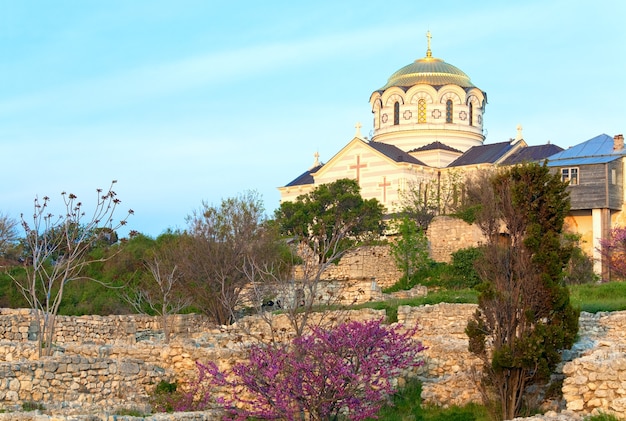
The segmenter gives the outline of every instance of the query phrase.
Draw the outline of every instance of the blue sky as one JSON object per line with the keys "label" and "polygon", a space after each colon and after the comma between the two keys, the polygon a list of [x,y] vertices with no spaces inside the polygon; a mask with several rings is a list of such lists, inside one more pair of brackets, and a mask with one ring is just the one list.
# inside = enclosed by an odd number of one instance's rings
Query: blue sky
{"label": "blue sky", "polygon": [[432,31],[432,54],[462,69],[489,97],[484,121],[489,144],[515,138],[518,123],[524,127],[524,137],[530,145],[551,142],[566,148],[602,133],[611,135],[626,132],[626,3],[620,0],[576,1],[569,0],[408,2],[336,1],[204,1],[196,0],[18,1],[0,0],[0,212],[16,218],[31,212],[34,197],[48,195],[59,205],[62,191],[74,192],[88,206],[95,201],[95,190],[115,180],[122,207],[136,211],[127,227],[155,237],[168,228],[185,228],[185,217],[205,201],[212,204],[250,189],[259,191],[269,214],[279,205],[278,186],[284,185],[311,166],[316,150],[326,162],[353,137],[355,122],[362,122],[365,136],[372,128],[369,97],[396,70],[425,55],[427,30]]}

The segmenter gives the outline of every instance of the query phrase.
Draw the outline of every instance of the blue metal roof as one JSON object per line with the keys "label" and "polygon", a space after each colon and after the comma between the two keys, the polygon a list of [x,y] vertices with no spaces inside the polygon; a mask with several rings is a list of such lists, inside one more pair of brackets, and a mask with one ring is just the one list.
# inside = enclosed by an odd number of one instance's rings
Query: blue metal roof
{"label": "blue metal roof", "polygon": [[575,166],[580,165],[601,164],[610,162],[618,159],[622,157],[621,155],[608,155],[606,156],[588,157],[561,159],[555,161],[549,160],[547,164],[548,167],[552,167]]}
{"label": "blue metal roof", "polygon": [[613,161],[626,155],[626,149],[614,150],[614,138],[604,133],[593,138],[553,155],[548,158],[548,167],[556,167],[577,165],[600,164]]}

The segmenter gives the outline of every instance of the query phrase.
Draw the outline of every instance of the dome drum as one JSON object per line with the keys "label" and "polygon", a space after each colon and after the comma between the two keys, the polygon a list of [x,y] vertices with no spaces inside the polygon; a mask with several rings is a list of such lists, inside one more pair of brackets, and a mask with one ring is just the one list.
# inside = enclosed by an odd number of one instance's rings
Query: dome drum
{"label": "dome drum", "polygon": [[480,145],[484,142],[483,123],[486,102],[486,94],[472,83],[467,75],[458,68],[432,56],[429,45],[426,57],[419,59],[395,72],[384,86],[371,95],[370,102],[374,116],[373,123],[374,132],[372,140],[393,145],[406,151],[426,145],[436,140],[448,139],[447,145],[463,152],[473,146]]}

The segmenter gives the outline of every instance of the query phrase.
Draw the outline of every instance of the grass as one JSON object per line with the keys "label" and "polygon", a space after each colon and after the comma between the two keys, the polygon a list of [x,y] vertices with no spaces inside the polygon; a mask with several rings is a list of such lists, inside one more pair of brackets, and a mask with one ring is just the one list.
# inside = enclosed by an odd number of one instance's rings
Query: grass
{"label": "grass", "polygon": [[626,310],[626,282],[610,282],[599,284],[589,284],[573,285],[569,287],[570,291],[570,298],[573,305],[583,311],[593,313],[604,311],[617,311]]}
{"label": "grass", "polygon": [[426,405],[422,405],[421,398],[421,383],[416,380],[410,380],[404,388],[394,395],[392,399],[393,405],[383,407],[378,413],[378,419],[388,421],[481,421],[485,421],[489,420],[488,414],[483,406],[475,404],[470,404],[462,407],[454,406],[447,408]]}
{"label": "grass", "polygon": [[402,299],[397,299],[378,302],[372,302],[351,306],[352,309],[370,308],[380,310],[385,309],[389,322],[397,322],[397,311],[398,307],[403,305],[414,306],[431,305],[441,303],[477,303],[477,299],[478,293],[474,290],[470,289],[454,290],[447,290],[442,289],[427,293],[427,296]]}
{"label": "grass", "polygon": [[616,416],[611,414],[601,413],[599,414],[587,417],[584,418],[585,421],[621,421],[621,419]]}

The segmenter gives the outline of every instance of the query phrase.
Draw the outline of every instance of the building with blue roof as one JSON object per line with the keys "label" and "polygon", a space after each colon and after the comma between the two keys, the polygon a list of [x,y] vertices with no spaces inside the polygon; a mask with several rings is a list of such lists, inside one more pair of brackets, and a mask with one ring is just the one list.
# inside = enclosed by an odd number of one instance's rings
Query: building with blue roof
{"label": "building with blue roof", "polygon": [[607,280],[610,276],[607,263],[603,261],[600,251],[601,240],[609,238],[611,227],[626,224],[626,214],[624,210],[624,169],[626,153],[623,135],[610,136],[606,134],[602,134],[549,157],[547,166],[559,173],[563,181],[569,181],[568,191],[570,195],[571,205],[570,215],[566,221],[567,228],[581,235],[584,248],[594,259],[594,271]]}

